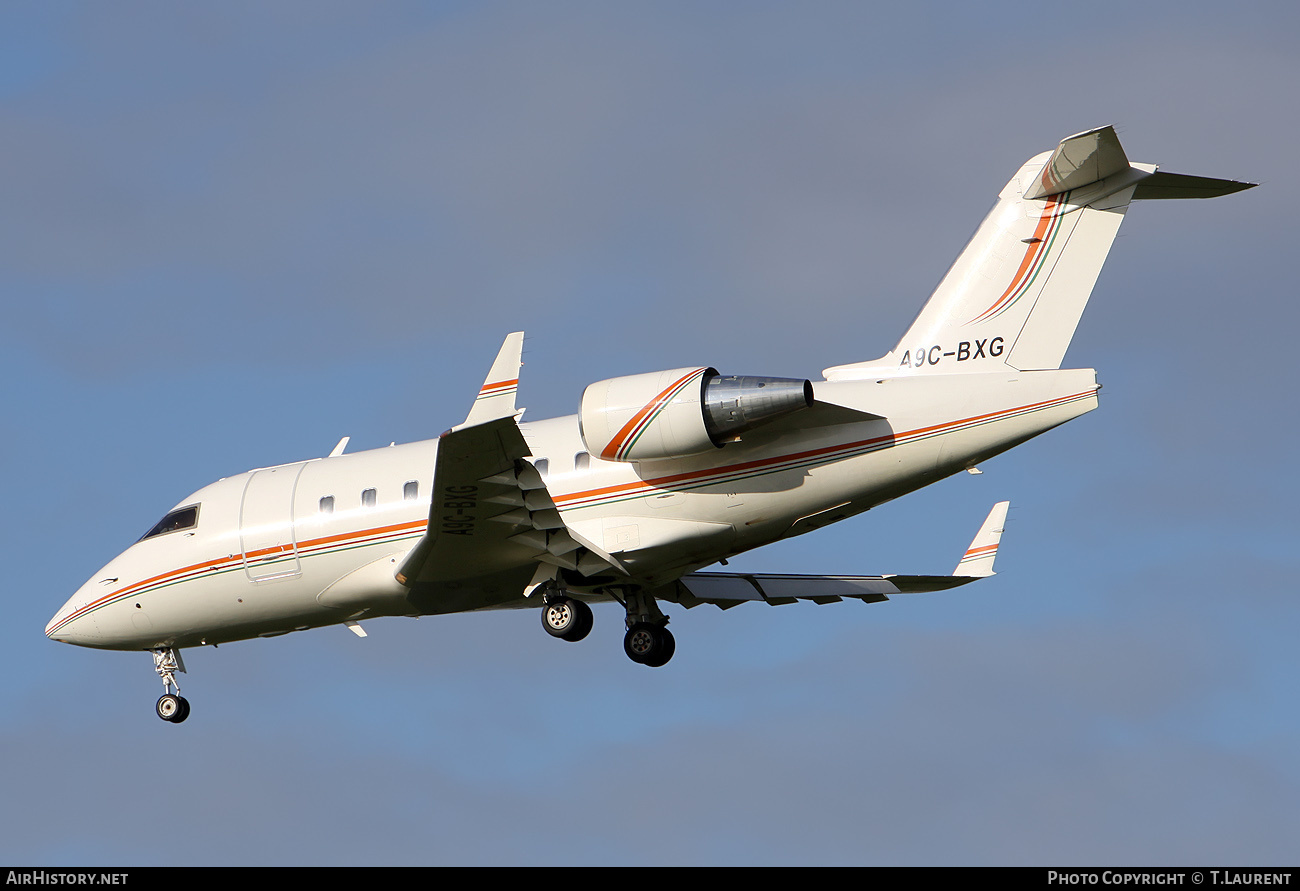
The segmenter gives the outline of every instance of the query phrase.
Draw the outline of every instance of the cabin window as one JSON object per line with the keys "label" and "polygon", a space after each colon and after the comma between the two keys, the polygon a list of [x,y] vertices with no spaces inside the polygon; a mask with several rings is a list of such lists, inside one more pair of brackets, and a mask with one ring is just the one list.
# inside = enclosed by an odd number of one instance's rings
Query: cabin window
{"label": "cabin window", "polygon": [[406,501],[414,501],[418,499],[418,481],[412,480],[405,483],[403,489],[403,499]]}
{"label": "cabin window", "polygon": [[176,509],[170,512],[141,537],[140,541],[171,532],[197,527],[197,517],[200,505],[195,504]]}
{"label": "cabin window", "polygon": [[549,467],[549,460],[546,458],[538,458],[532,462],[540,475],[544,478],[547,476]]}
{"label": "cabin window", "polygon": [[334,511],[334,496],[329,495],[321,498],[319,502],[319,512],[322,514],[332,514]]}
{"label": "cabin window", "polygon": [[368,488],[363,491],[361,497],[362,507],[374,507],[377,500],[377,490],[374,488]]}
{"label": "cabin window", "polygon": [[585,451],[580,451],[574,455],[574,467],[576,471],[584,471],[589,469],[590,465],[590,454]]}

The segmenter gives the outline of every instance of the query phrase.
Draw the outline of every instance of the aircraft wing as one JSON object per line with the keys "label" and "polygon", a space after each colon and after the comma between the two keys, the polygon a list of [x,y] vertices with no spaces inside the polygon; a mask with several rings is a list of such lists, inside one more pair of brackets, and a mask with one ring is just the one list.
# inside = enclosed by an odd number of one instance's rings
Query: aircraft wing
{"label": "aircraft wing", "polygon": [[519,428],[514,405],[522,332],[508,335],[466,422],[440,435],[427,530],[399,567],[395,577],[406,587],[482,577],[513,568],[540,566],[537,579],[553,577],[555,566],[591,572],[623,569],[617,560],[567,527],[536,468],[527,460],[532,454]]}
{"label": "aircraft wing", "polygon": [[891,595],[929,592],[950,589],[994,574],[993,566],[1005,522],[1009,501],[995,504],[952,575],[819,576],[815,575],[725,573],[692,573],[684,576],[660,596],[689,608],[707,603],[726,609],[751,600],[780,605],[807,599],[819,604],[833,603],[848,598],[870,603],[888,600]]}

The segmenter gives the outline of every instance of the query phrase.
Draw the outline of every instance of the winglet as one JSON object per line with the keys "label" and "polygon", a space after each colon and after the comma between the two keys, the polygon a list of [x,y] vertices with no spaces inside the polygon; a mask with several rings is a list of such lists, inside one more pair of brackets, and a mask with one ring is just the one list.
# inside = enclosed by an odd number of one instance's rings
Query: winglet
{"label": "winglet", "polygon": [[980,578],[995,575],[993,567],[1002,534],[1009,505],[1009,500],[995,504],[955,569],[952,575],[970,578]]}
{"label": "winglet", "polygon": [[507,335],[478,395],[465,420],[457,429],[511,416],[516,413],[515,403],[520,367],[524,332],[515,332]]}

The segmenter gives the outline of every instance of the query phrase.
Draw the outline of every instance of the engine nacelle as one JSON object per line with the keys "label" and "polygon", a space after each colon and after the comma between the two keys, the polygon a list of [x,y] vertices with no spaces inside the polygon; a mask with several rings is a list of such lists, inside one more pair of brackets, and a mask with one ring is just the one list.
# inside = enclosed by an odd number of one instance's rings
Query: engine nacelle
{"label": "engine nacelle", "polygon": [[587,451],[605,460],[636,461],[690,456],[721,447],[728,439],[775,419],[810,406],[813,400],[812,384],[806,380],[748,376],[721,377],[714,368],[683,368],[597,381],[584,390],[579,417],[580,431]]}

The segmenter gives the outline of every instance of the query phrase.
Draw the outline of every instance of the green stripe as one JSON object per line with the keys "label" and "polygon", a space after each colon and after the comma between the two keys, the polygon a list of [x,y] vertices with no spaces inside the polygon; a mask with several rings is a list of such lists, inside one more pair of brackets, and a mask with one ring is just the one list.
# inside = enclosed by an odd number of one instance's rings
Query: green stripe
{"label": "green stripe", "polygon": [[[247,564],[241,560],[223,568],[210,567],[204,570],[195,570],[199,575],[185,575],[181,577],[159,582],[149,586],[114,597],[76,615],[76,619],[89,615],[107,606],[115,604],[146,594],[184,583],[244,570]],[[301,560],[363,548],[374,547],[422,536],[424,531],[388,538],[384,538],[374,541],[361,543],[341,544],[319,550],[314,548],[305,553],[298,552],[297,557]],[[258,565],[269,566],[292,558],[287,556],[278,560]]]}
{"label": "green stripe", "polygon": [[618,457],[625,457],[630,450],[658,416],[663,412],[677,395],[694,380],[696,376],[702,373],[704,369],[700,369],[699,371],[689,376],[670,392],[659,407],[650,413],[643,421],[639,428],[624,444],[618,451]]}
{"label": "green stripe", "polygon": [[1090,394],[1083,394],[1044,406],[1023,409],[993,418],[967,422],[946,430],[914,435],[891,441],[860,446],[851,450],[798,459],[764,468],[758,468],[691,481],[649,487],[635,492],[601,497],[578,504],[560,506],[562,510],[580,509],[638,500],[656,492],[687,492],[783,472],[821,466],[848,459],[858,457],[888,448],[920,442],[928,439],[978,427],[1069,404],[1087,398]]}
{"label": "green stripe", "polygon": [[[1031,287],[1039,274],[1046,265],[1046,261],[1052,250],[1066,212],[1059,209],[1052,219],[1046,246],[1038,261],[1028,277],[1012,298],[994,313],[980,320],[982,322],[990,321],[1003,313],[1016,303]],[[1058,208],[1063,208],[1065,199],[1070,194],[1067,192],[1063,194]]]}

